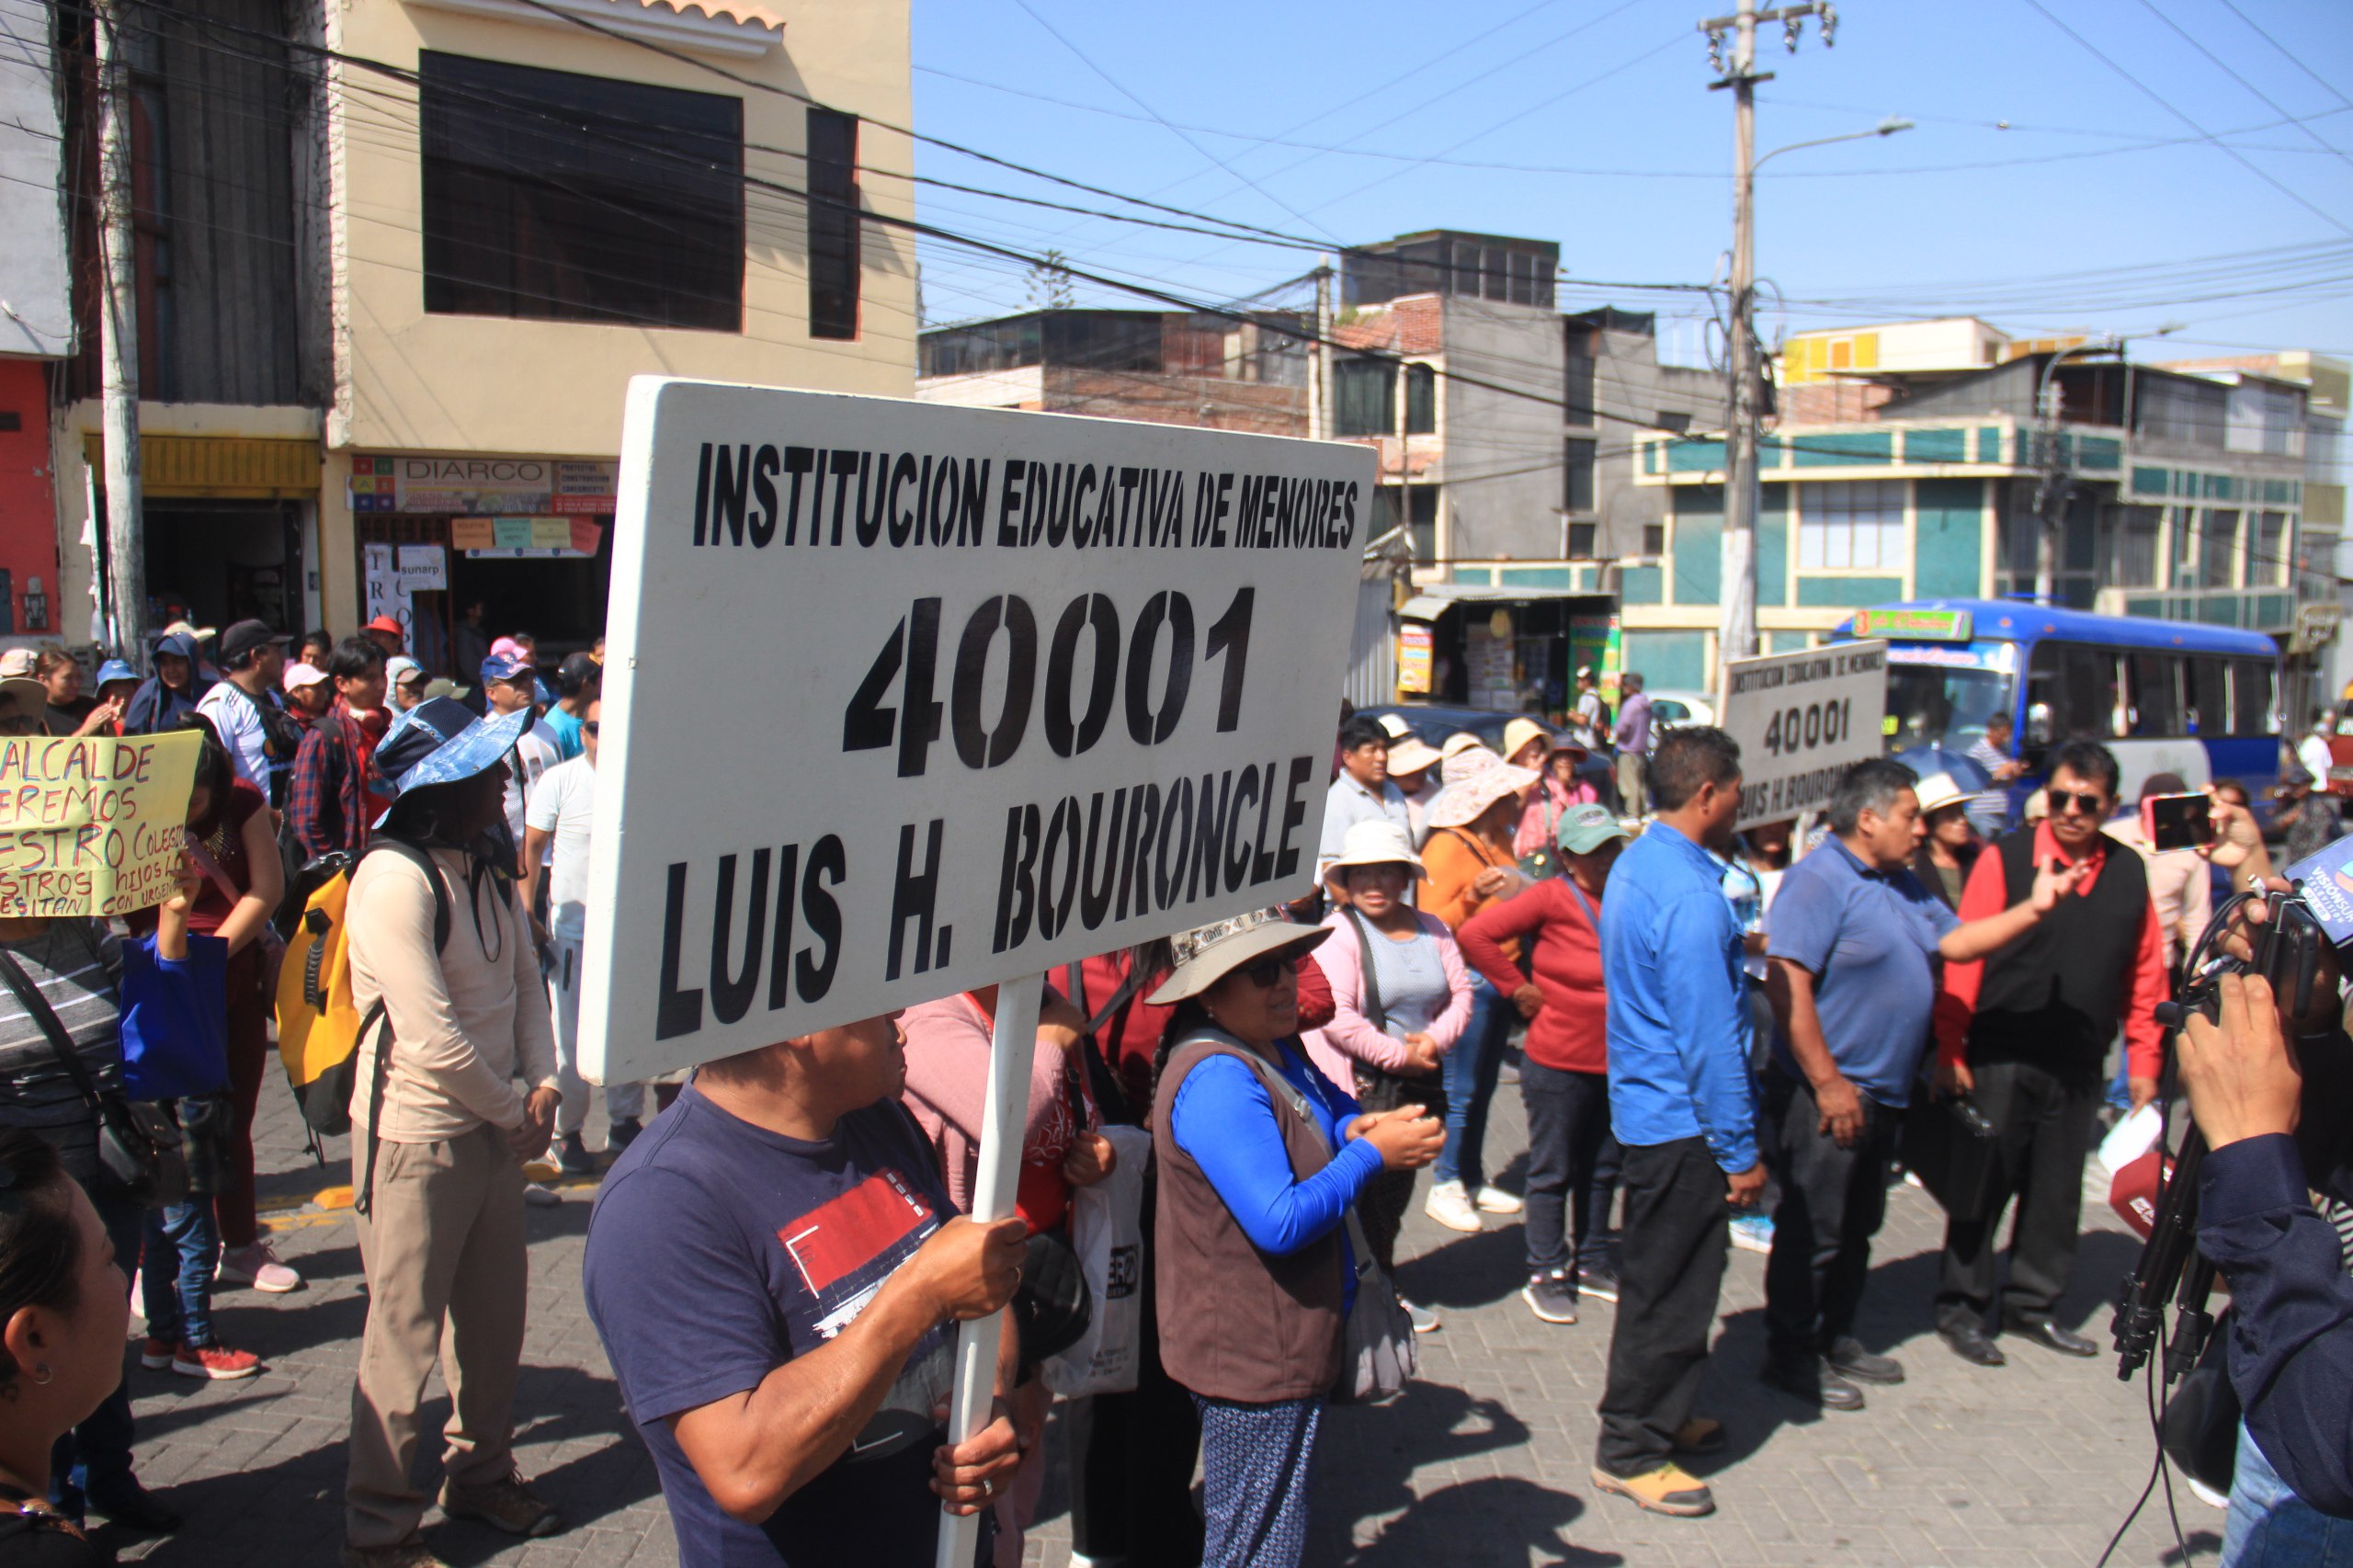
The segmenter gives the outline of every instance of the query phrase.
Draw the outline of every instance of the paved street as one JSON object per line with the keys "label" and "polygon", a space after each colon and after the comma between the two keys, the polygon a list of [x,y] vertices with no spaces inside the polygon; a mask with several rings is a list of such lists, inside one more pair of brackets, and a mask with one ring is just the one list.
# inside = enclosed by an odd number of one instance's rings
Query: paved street
{"label": "paved street", "polygon": [[[1981,1372],[1952,1358],[1925,1329],[1938,1227],[1934,1204],[1912,1188],[1896,1189],[1877,1263],[1863,1337],[1906,1358],[1910,1384],[1871,1393],[1867,1413],[1814,1419],[1754,1381],[1761,1349],[1761,1257],[1734,1252],[1705,1404],[1730,1426],[1731,1452],[1707,1468],[1722,1508],[1707,1521],[1660,1520],[1594,1494],[1586,1475],[1612,1307],[1589,1301],[1577,1327],[1541,1325],[1520,1303],[1518,1228],[1460,1238],[1415,1215],[1404,1243],[1403,1288],[1445,1312],[1443,1331],[1422,1339],[1423,1381],[1388,1409],[1337,1411],[1324,1427],[1312,1564],[1545,1563],[1777,1568],[1808,1564],[2088,1567],[2145,1481],[2151,1450],[2141,1386],[2117,1383],[2110,1358],[2077,1362],[2017,1345],[2008,1369]],[[309,1208],[309,1196],[343,1176],[309,1164],[288,1098],[274,1080],[265,1095],[264,1188],[282,1250],[312,1280],[306,1292],[280,1299],[225,1290],[218,1315],[225,1340],[264,1354],[268,1369],[251,1381],[207,1385],[137,1370],[140,1471],[190,1516],[180,1536],[150,1543],[100,1532],[125,1558],[179,1568],[333,1563],[351,1371],[365,1303],[348,1216]],[[574,1522],[563,1537],[520,1546],[468,1523],[436,1527],[433,1540],[452,1563],[576,1568],[670,1564],[676,1557],[650,1460],[622,1427],[614,1387],[579,1299],[579,1257],[592,1191],[582,1184],[557,1209],[530,1210],[535,1279],[520,1398],[522,1465]],[[2136,1250],[2102,1209],[2086,1241],[2069,1319],[2105,1338],[2107,1295]],[[2159,1498],[2114,1559],[2136,1566],[2179,1561]],[[1051,1485],[1027,1561],[1060,1564],[1067,1540],[1061,1485]],[[2213,1553],[2222,1517],[2182,1490],[2178,1504],[2193,1558]],[[1498,1096],[1495,1153],[1513,1156],[1523,1139],[1515,1089]],[[428,1433],[447,1407],[427,1405]],[[431,1440],[420,1463],[438,1471]]]}

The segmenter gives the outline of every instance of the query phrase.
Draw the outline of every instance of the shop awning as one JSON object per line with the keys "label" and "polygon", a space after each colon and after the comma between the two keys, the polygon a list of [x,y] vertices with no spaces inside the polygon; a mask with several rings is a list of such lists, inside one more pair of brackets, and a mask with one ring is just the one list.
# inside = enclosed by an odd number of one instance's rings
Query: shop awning
{"label": "shop awning", "polygon": [[1441,584],[1426,585],[1397,609],[1400,618],[1433,623],[1449,609],[1465,603],[1508,603],[1566,599],[1590,599],[1614,605],[1616,596],[1582,588],[1522,585]]}

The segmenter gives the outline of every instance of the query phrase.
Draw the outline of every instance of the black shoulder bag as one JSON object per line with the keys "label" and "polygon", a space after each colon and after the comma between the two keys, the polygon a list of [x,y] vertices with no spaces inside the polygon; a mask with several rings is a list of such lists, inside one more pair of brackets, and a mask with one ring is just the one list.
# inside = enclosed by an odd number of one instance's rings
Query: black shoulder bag
{"label": "black shoulder bag", "polygon": [[49,1003],[11,954],[0,949],[0,975],[47,1040],[95,1117],[101,1191],[148,1208],[184,1202],[189,1193],[180,1130],[161,1104],[130,1101],[119,1092],[101,1092],[74,1049],[72,1040]]}

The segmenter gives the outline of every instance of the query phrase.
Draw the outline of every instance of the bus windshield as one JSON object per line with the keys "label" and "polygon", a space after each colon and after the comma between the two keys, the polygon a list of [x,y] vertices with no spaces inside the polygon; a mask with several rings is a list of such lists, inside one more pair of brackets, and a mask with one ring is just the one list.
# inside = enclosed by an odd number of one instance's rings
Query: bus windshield
{"label": "bus windshield", "polygon": [[1889,733],[1891,748],[1898,751],[1937,743],[1962,752],[1983,737],[1990,716],[2013,712],[2013,676],[1996,670],[1892,662],[1888,665],[1887,714],[1893,727]]}

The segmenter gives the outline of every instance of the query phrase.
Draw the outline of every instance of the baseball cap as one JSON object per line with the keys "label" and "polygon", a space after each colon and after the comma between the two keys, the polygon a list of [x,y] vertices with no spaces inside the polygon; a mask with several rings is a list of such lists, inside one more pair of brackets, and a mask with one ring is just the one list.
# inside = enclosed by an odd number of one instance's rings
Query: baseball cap
{"label": "baseball cap", "polygon": [[290,693],[302,687],[326,681],[330,678],[325,672],[310,664],[298,662],[288,665],[281,677],[281,688]]}
{"label": "baseball cap", "polygon": [[31,648],[10,648],[0,654],[0,678],[33,677],[38,665],[38,653]]}
{"label": "baseball cap", "polygon": [[1574,807],[1562,817],[1556,828],[1556,841],[1561,851],[1572,854],[1590,854],[1613,839],[1624,839],[1627,835],[1616,817],[1603,806],[1588,803]]}
{"label": "baseball cap", "polygon": [[101,665],[95,678],[95,684],[102,690],[108,685],[121,681],[139,682],[142,677],[126,662],[117,658],[109,658]]}
{"label": "baseball cap", "polygon": [[529,662],[521,643],[510,636],[502,636],[493,642],[488,652],[493,655],[507,657],[526,663]]}
{"label": "baseball cap", "polygon": [[483,661],[478,673],[483,683],[503,682],[517,684],[530,683],[536,686],[531,663],[517,653],[504,653],[494,652]]}
{"label": "baseball cap", "polygon": [[396,686],[414,678],[422,679],[426,675],[424,668],[416,660],[406,655],[393,655],[386,660],[385,668],[388,683]]}
{"label": "baseball cap", "polygon": [[250,619],[233,623],[221,633],[218,648],[220,656],[224,662],[233,661],[247,653],[273,642],[283,642],[290,641],[286,634],[275,632],[262,620]]}
{"label": "baseball cap", "polygon": [[404,637],[404,630],[395,618],[388,614],[380,614],[369,621],[363,629],[367,631],[382,631]]}

